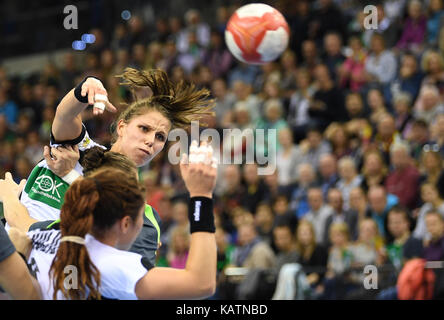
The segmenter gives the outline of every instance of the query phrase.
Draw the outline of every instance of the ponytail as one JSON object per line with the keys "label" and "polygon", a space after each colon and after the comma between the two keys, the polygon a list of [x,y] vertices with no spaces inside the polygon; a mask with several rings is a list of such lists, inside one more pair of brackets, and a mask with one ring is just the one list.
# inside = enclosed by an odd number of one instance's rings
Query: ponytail
{"label": "ponytail", "polygon": [[[60,243],[59,247],[50,269],[54,279],[54,292],[53,299],[57,299],[57,292],[60,290],[65,298],[74,300],[85,299],[88,290],[90,299],[100,299],[100,294],[97,288],[100,284],[100,274],[98,270],[91,260],[85,246],[77,243],[65,241]],[[61,221],[60,225],[61,237],[68,236],[75,236],[84,238],[93,226],[93,212],[99,199],[99,193],[96,185],[92,179],[80,179],[72,184],[65,196],[64,203],[61,210]],[[70,290],[66,288],[64,283],[66,276],[64,270],[67,265],[72,265],[78,268],[79,281],[77,290]]]}
{"label": "ponytail", "polygon": [[[139,185],[136,176],[131,172],[109,167],[97,170],[84,178],[76,180],[70,187],[65,195],[64,203],[61,209],[60,222],[61,237],[70,237],[64,239],[84,239],[87,233],[91,233],[100,238],[105,237],[108,230],[118,221],[128,215],[134,222],[139,217],[141,210],[145,203],[143,187]],[[100,273],[98,269],[93,263],[83,242],[61,241],[50,269],[50,275],[53,280],[54,300],[60,290],[65,298],[74,300],[90,298],[91,299],[101,299],[99,288],[101,281]],[[78,289],[70,290],[65,287],[65,267],[70,265],[75,266],[78,272]],[[115,154],[110,151],[104,154]]]}

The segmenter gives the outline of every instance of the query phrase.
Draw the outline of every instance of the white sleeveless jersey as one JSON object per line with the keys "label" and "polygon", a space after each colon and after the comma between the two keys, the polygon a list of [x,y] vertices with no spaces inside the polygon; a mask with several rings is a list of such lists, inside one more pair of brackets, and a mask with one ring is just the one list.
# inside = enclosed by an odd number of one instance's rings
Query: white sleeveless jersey
{"label": "white sleeveless jersey", "polygon": [[[27,180],[25,187],[21,195],[20,201],[28,210],[31,217],[39,221],[50,220],[56,220],[60,218],[60,210],[63,203],[64,195],[70,185],[63,180],[49,169],[45,159],[35,166]],[[91,140],[85,128],[83,126],[82,134],[77,141],[81,140],[78,144],[80,152],[95,146],[99,146],[105,149],[105,147],[98,144]],[[74,169],[81,175],[83,175],[83,169],[78,161]],[[55,147],[60,145],[51,141],[51,147]]]}
{"label": "white sleeveless jersey", "polygon": [[[142,263],[142,256],[136,253],[120,250],[102,243],[97,240],[91,235],[87,234],[85,238],[87,250],[92,261],[99,271],[101,275],[101,284],[99,290],[101,294],[102,298],[110,299],[129,300],[136,300],[135,287],[138,281],[148,272]],[[37,279],[41,287],[43,299],[48,300],[53,300],[53,279],[49,275],[49,270],[60,243],[61,234],[59,230],[36,230],[28,233],[28,235],[32,240],[32,248],[28,262],[31,272]],[[74,288],[76,279],[76,270],[75,266],[67,266],[65,269],[66,278],[64,283],[70,288]],[[58,300],[65,299],[59,290],[57,297]]]}

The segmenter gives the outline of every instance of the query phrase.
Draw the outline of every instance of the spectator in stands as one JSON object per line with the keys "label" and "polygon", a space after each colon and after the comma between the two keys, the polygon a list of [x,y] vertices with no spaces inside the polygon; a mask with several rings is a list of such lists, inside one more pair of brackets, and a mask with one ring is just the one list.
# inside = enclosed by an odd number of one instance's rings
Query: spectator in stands
{"label": "spectator in stands", "polygon": [[319,164],[319,160],[322,155],[331,152],[331,147],[328,142],[323,139],[322,132],[318,127],[314,126],[307,129],[306,135],[306,139],[300,143],[299,147],[301,151],[301,162],[311,163],[317,170]]}
{"label": "spectator in stands", "polygon": [[362,89],[366,82],[365,71],[365,63],[367,55],[362,45],[361,39],[357,36],[353,36],[349,38],[349,46],[352,52],[346,59],[340,68],[339,71],[338,83],[341,88],[349,89],[353,92],[357,92]]}
{"label": "spectator in stands", "polygon": [[442,98],[444,91],[444,60],[440,53],[435,50],[427,50],[423,55],[421,61],[421,67],[425,75],[424,80],[423,78],[422,86],[429,85],[433,85],[437,87]]}
{"label": "spectator in stands", "polygon": [[422,3],[418,0],[411,0],[408,5],[408,17],[405,19],[404,24],[403,31],[399,40],[396,45],[397,48],[411,50],[411,51],[419,53],[422,48],[426,33],[426,22],[427,20],[423,12]]}
{"label": "spectator in stands", "polygon": [[390,153],[390,158],[393,169],[388,175],[385,184],[387,191],[397,196],[399,199],[400,204],[412,210],[416,207],[418,200],[419,180],[420,176],[419,172],[413,164],[410,156],[409,147],[404,143],[399,142],[394,144],[391,148]]}
{"label": "spectator in stands", "polygon": [[442,103],[442,99],[436,86],[434,85],[426,85],[421,88],[419,96],[415,104],[414,110],[414,114],[415,118],[425,120],[429,125],[435,117],[439,114],[444,113],[444,104]]}
{"label": "spectator in stands", "polygon": [[438,42],[439,31],[442,25],[441,19],[444,15],[443,4],[442,0],[431,0],[429,3],[429,14],[427,20],[427,42],[435,46]]}
{"label": "spectator in stands", "polygon": [[323,195],[324,199],[327,199],[327,194],[330,189],[335,187],[337,182],[338,182],[339,178],[337,171],[337,161],[333,154],[329,153],[321,155],[319,162],[319,173],[320,177],[319,182]]}
{"label": "spectator in stands", "polygon": [[235,246],[231,244],[229,240],[229,236],[223,228],[216,228],[215,234],[217,250],[217,269],[219,273],[223,271],[226,267],[233,264],[232,258],[233,260],[233,253]]}
{"label": "spectator in stands", "polygon": [[423,258],[429,261],[440,261],[444,260],[444,220],[443,216],[439,213],[435,211],[429,211],[426,215],[425,219],[427,230],[430,234],[430,239],[425,241],[423,254]]}
{"label": "spectator in stands", "polygon": [[350,280],[361,288],[365,275],[363,268],[368,265],[374,265],[379,266],[384,263],[384,243],[378,231],[378,227],[375,221],[370,218],[362,220],[359,226],[359,233],[358,240],[350,245],[351,256],[351,262],[350,264],[352,269],[350,273]]}
{"label": "spectator in stands", "polygon": [[302,42],[302,62],[301,67],[302,67],[308,71],[310,75],[310,77],[314,77],[314,70],[319,63],[321,63],[321,61],[318,55],[318,51],[315,40],[307,39]]}
{"label": "spectator in stands", "polygon": [[329,231],[332,226],[337,223],[345,223],[347,227],[348,233],[348,240],[355,239],[357,238],[358,230],[358,216],[357,212],[351,209],[347,210],[344,210],[343,205],[342,192],[338,189],[330,189],[328,193],[328,205],[332,210],[333,214],[329,216],[325,224],[324,241],[323,243],[328,247],[332,243],[330,233]]}
{"label": "spectator in stands", "polygon": [[338,163],[338,170],[340,179],[335,186],[342,192],[344,209],[347,210],[350,208],[349,198],[350,192],[353,188],[360,186],[362,182],[362,176],[358,173],[356,164],[353,158],[347,156],[340,159]]}
{"label": "spectator in stands", "polygon": [[405,53],[401,56],[400,63],[400,67],[397,76],[391,84],[391,96],[393,96],[392,103],[395,104],[394,98],[395,98],[397,94],[404,92],[408,93],[410,96],[410,103],[413,104],[413,101],[416,101],[423,78],[424,75],[418,67],[418,63],[417,58],[414,54],[409,53]]}
{"label": "spectator in stands", "polygon": [[395,268],[399,272],[404,264],[405,261],[415,257],[420,258],[422,255],[422,242],[411,235],[410,229],[411,219],[406,209],[399,206],[395,206],[389,211],[387,219],[388,221],[388,231],[393,240],[386,245],[386,253],[388,260]]}
{"label": "spectator in stands", "polygon": [[374,88],[373,88],[368,91],[367,96],[367,103],[370,110],[370,120],[373,124],[377,124],[380,119],[383,115],[387,114],[389,110],[386,104],[382,93],[380,89]]}
{"label": "spectator in stands", "polygon": [[296,78],[297,84],[297,88],[291,96],[290,101],[287,121],[291,127],[293,131],[295,142],[298,142],[304,138],[306,129],[310,122],[310,117],[308,113],[309,106],[311,97],[313,96],[315,89],[311,82],[311,78],[310,74],[307,69],[303,68],[299,68],[297,74]]}
{"label": "spectator in stands", "polygon": [[276,246],[277,251],[276,258],[276,262],[275,266],[276,274],[278,274],[282,266],[287,263],[293,263],[299,261],[299,255],[297,251],[296,252],[295,242],[293,237],[293,233],[289,225],[283,223],[276,225],[273,229],[273,236],[274,242]]}
{"label": "spectator in stands", "polygon": [[238,243],[233,252],[233,260],[236,266],[243,267],[251,269],[260,268],[268,269],[273,267],[276,263],[275,256],[269,245],[258,237],[254,224],[250,223],[246,223],[238,226]]}
{"label": "spectator in stands", "polygon": [[433,122],[432,122],[430,130],[431,138],[431,142],[436,144],[439,151],[442,157],[443,156],[444,158],[444,114],[439,114]]}
{"label": "spectator in stands", "polygon": [[258,167],[256,163],[250,164],[248,163],[243,166],[243,178],[245,183],[245,187],[246,191],[243,197],[242,202],[243,207],[253,213],[256,212],[258,204],[265,198],[266,192],[266,186],[261,178],[258,173]]}
{"label": "spectator in stands", "polygon": [[346,120],[346,113],[344,105],[344,97],[342,91],[337,88],[329,73],[329,71],[326,65],[320,64],[315,67],[315,77],[318,88],[318,90],[314,93],[312,102],[310,104],[308,111],[311,118],[314,123],[324,129],[332,122],[335,121],[342,122]]}
{"label": "spectator in stands", "polygon": [[349,120],[364,118],[368,117],[367,112],[364,107],[364,103],[361,94],[357,92],[351,92],[346,95],[345,104],[347,112],[347,116]]}
{"label": "spectator in stands", "polygon": [[323,56],[323,62],[328,68],[333,81],[337,81],[339,70],[346,58],[341,52],[342,46],[342,42],[341,35],[335,32],[328,32],[324,37],[324,48],[325,52]]}
{"label": "spectator in stands", "polygon": [[329,251],[328,257],[327,270],[320,299],[325,300],[335,300],[344,298],[349,291],[356,288],[356,285],[352,284],[348,279],[348,273],[350,270],[352,257],[350,247],[350,234],[347,223],[342,222],[335,222],[328,228],[329,241],[332,245]]}
{"label": "spectator in stands", "polygon": [[233,164],[225,167],[223,174],[223,180],[224,184],[222,188],[222,193],[219,198],[218,204],[217,205],[223,213],[224,217],[224,228],[229,232],[231,232],[232,227],[228,227],[232,222],[229,220],[233,209],[241,206],[244,200],[245,195],[246,191],[244,186],[241,183],[241,171],[239,166]]}
{"label": "spectator in stands", "polygon": [[438,181],[440,175],[443,170],[443,160],[441,154],[440,154],[438,145],[434,144],[425,144],[422,149],[422,151],[419,164],[419,168],[421,172],[421,177],[420,179],[421,183],[426,182],[436,185]]}
{"label": "spectator in stands", "polygon": [[380,185],[384,186],[386,178],[388,173],[388,169],[381,154],[378,150],[370,150],[365,153],[363,159],[362,174],[363,180],[362,178],[361,188],[367,192],[370,187]]}
{"label": "spectator in stands", "polygon": [[412,100],[410,94],[406,92],[399,92],[394,95],[393,100],[393,105],[395,113],[396,119],[395,117],[395,122],[396,130],[399,132],[402,139],[406,139],[410,132],[412,123],[413,117],[411,113]]}
{"label": "spectator in stands", "polygon": [[309,209],[310,209],[304,217],[304,219],[312,223],[315,231],[316,240],[318,244],[325,246],[327,245],[326,241],[328,237],[326,226],[328,218],[333,215],[333,208],[325,204],[323,198],[321,189],[317,187],[308,189],[308,199]]}
{"label": "spectator in stands", "polygon": [[252,92],[252,86],[245,82],[239,80],[234,82],[232,88],[234,93],[236,97],[236,103],[240,102],[244,102],[245,106],[247,107],[250,114],[251,120],[252,123],[256,123],[261,115],[259,105],[260,107],[260,101],[259,97]]}
{"label": "spectator in stands", "polygon": [[369,207],[366,213],[366,217],[373,219],[377,225],[378,229],[378,233],[383,237],[387,234],[386,229],[387,231],[386,221],[388,212],[393,206],[398,204],[398,198],[391,194],[387,194],[383,186],[373,186],[369,188],[368,195]]}
{"label": "spectator in stands", "polygon": [[185,269],[186,264],[188,256],[190,245],[190,236],[188,228],[186,228],[179,226],[174,226],[171,231],[171,236],[169,242],[169,250],[167,256],[169,266],[173,268],[181,269]]}
{"label": "spectator in stands", "polygon": [[418,239],[425,240],[429,240],[431,236],[427,231],[425,219],[427,212],[434,211],[439,213],[444,217],[444,201],[440,195],[435,185],[431,183],[423,183],[420,188],[421,194],[421,198],[424,203],[419,209],[416,219],[416,226],[413,232],[413,236]]}
{"label": "spectator in stands", "polygon": [[276,162],[278,173],[278,181],[279,185],[283,186],[287,186],[295,182],[297,178],[297,168],[299,164],[300,158],[300,151],[297,145],[293,143],[293,138],[292,131],[287,127],[280,130],[278,134],[278,140],[281,147],[277,152],[276,158]]}
{"label": "spectator in stands", "polygon": [[279,80],[280,86],[281,91],[282,89],[282,96],[287,99],[291,97],[293,93],[297,88],[296,84],[297,80],[298,69],[296,55],[293,51],[288,49],[284,51],[281,57],[280,62],[281,67],[282,71],[282,78],[280,82]]}
{"label": "spectator in stands", "polygon": [[338,122],[332,122],[326,129],[324,135],[326,140],[330,142],[332,148],[332,152],[338,160],[345,156],[353,156],[355,152],[352,148],[350,142],[350,138],[348,133],[344,124],[336,123]]}
{"label": "spectator in stands", "polygon": [[299,219],[303,217],[309,210],[308,197],[308,190],[316,184],[316,179],[315,170],[310,163],[301,163],[298,167],[298,182],[290,191],[290,208],[295,216]]}
{"label": "spectator in stands", "polygon": [[390,152],[392,145],[400,140],[399,134],[396,130],[395,121],[393,117],[389,114],[383,114],[377,122],[377,129],[376,133],[373,137],[372,144],[383,154],[385,162],[388,164],[390,163]]}
{"label": "spectator in stands", "polygon": [[215,78],[223,77],[227,74],[233,63],[233,58],[231,54],[226,47],[223,40],[221,33],[215,30],[214,29],[211,33],[209,45],[207,49],[204,52],[202,60],[203,64],[209,67],[212,73]]}
{"label": "spectator in stands", "polygon": [[425,145],[429,145],[429,132],[427,123],[421,119],[417,119],[412,122],[411,129],[407,140],[409,145],[411,155],[415,161],[419,161]]}
{"label": "spectator in stands", "polygon": [[18,109],[14,101],[10,100],[7,92],[5,88],[0,87],[0,115],[5,115],[8,125],[12,128],[16,123],[18,116]]}
{"label": "spectator in stands", "polygon": [[272,210],[269,204],[264,202],[260,202],[257,207],[254,216],[254,221],[256,228],[258,236],[269,245],[272,246],[273,235],[274,215]]}
{"label": "spectator in stands", "polygon": [[296,250],[300,257],[299,263],[302,265],[304,271],[307,276],[307,279],[312,288],[315,288],[322,283],[324,275],[326,271],[328,253],[325,248],[318,244],[315,233],[314,227],[312,223],[306,220],[301,220],[296,231]]}
{"label": "spectator in stands", "polygon": [[213,95],[216,99],[216,104],[215,108],[217,123],[219,127],[225,128],[229,127],[229,123],[233,115],[233,108],[235,101],[235,97],[232,93],[227,90],[226,82],[221,78],[216,78],[212,83],[211,91]]}
{"label": "spectator in stands", "polygon": [[367,72],[367,81],[375,83],[384,86],[386,85],[395,78],[397,69],[397,62],[395,57],[393,53],[386,49],[385,41],[382,35],[375,33],[371,39],[371,51],[369,55],[366,60],[365,68]]}
{"label": "spectator in stands", "polygon": [[[256,133],[255,146],[256,150],[256,154],[263,155],[269,155],[272,151],[275,155],[275,152],[280,150],[281,148],[278,137],[281,130],[287,128],[287,124],[283,118],[283,107],[281,101],[277,99],[270,99],[272,100],[267,100],[264,106],[264,117],[260,118],[255,127],[263,130],[263,140],[257,138],[257,130]],[[269,139],[270,130],[275,132],[275,139]]]}
{"label": "spectator in stands", "polygon": [[280,195],[275,198],[272,204],[272,208],[275,216],[274,222],[276,227],[278,225],[284,224],[290,227],[293,233],[295,232],[298,222],[297,217],[289,209],[289,203],[288,198],[284,195]]}

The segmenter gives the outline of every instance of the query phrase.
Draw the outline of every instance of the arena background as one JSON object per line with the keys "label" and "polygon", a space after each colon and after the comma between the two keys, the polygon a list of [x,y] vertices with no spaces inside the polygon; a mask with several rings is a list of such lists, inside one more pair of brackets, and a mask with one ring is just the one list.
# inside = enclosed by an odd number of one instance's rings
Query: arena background
{"label": "arena background", "polygon": [[[419,1],[300,0],[265,1],[285,14],[291,33],[289,48],[278,61],[261,66],[249,66],[237,62],[225,48],[223,34],[227,20],[235,9],[252,1],[200,1],[196,0],[136,1],[12,1],[0,2],[0,177],[9,170],[17,181],[28,176],[34,165],[42,158],[43,146],[48,144],[50,127],[57,104],[65,94],[88,74],[102,78],[114,105],[128,101],[128,92],[119,87],[114,76],[128,66],[139,68],[161,68],[167,71],[173,81],[185,80],[210,89],[217,100],[216,118],[206,120],[213,128],[274,129],[278,131],[277,147],[278,171],[272,176],[257,176],[257,166],[221,166],[216,193],[216,217],[218,249],[218,289],[213,299],[396,299],[398,276],[407,262],[415,258],[442,262],[444,258],[444,178],[442,163],[444,152],[444,60],[443,4],[441,0]],[[147,202],[156,208],[162,219],[162,244],[157,265],[183,267],[189,243],[184,187],[176,166],[169,164],[166,151],[139,173],[147,188]],[[88,110],[83,117],[92,139],[109,146],[112,114],[95,119]],[[78,30],[65,30],[63,8],[74,4],[78,10]],[[375,30],[364,27],[365,5],[374,5],[378,12],[378,26]],[[442,266],[432,270],[436,275],[433,298],[443,295]],[[230,152],[245,154],[246,145],[232,145]],[[73,45],[82,38],[94,43]]]}

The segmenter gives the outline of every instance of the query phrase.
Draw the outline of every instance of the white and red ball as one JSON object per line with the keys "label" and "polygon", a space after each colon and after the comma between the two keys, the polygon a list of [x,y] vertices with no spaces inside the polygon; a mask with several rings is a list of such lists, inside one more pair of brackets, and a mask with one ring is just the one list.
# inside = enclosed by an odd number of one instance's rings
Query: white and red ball
{"label": "white and red ball", "polygon": [[227,46],[232,54],[240,61],[251,64],[263,64],[277,59],[288,46],[289,38],[289,27],[283,15],[276,9],[268,5],[260,3],[254,3],[243,6],[236,10],[229,20],[225,32],[225,39]]}

